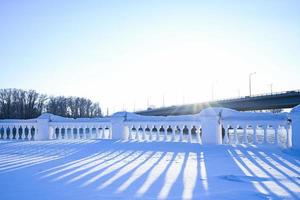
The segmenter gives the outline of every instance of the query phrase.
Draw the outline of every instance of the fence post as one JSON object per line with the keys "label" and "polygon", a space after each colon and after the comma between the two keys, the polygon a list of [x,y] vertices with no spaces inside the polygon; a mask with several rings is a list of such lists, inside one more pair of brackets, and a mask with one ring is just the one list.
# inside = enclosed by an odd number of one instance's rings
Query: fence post
{"label": "fence post", "polygon": [[[300,150],[300,104],[292,109],[290,114],[291,118],[292,130],[291,137],[292,135],[292,143],[291,145],[292,149],[299,150]],[[288,136],[287,140],[289,141],[289,134],[287,134]],[[288,128],[287,131],[289,131]]]}
{"label": "fence post", "polygon": [[207,108],[200,113],[200,115],[202,118],[201,122],[202,128],[202,143],[205,144],[222,144],[222,133],[221,116],[222,110],[219,108]]}
{"label": "fence post", "polygon": [[37,119],[37,131],[35,136],[35,140],[48,140],[50,139],[49,122],[49,118],[44,117],[46,118],[41,117],[44,115],[42,115],[38,118]]}
{"label": "fence post", "polygon": [[126,120],[127,116],[127,112],[118,112],[114,114],[113,114],[111,118],[112,128],[112,139],[123,140],[127,139],[129,135],[129,131],[128,127],[125,126],[124,123]]}

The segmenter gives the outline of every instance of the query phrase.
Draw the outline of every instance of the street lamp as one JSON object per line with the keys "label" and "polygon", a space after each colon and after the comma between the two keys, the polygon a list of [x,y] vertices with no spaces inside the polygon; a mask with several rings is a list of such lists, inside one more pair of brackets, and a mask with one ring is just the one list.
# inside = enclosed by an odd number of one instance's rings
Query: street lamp
{"label": "street lamp", "polygon": [[212,84],[211,92],[212,96],[212,100],[214,100],[215,94],[215,86],[218,82],[217,81],[213,81]]}
{"label": "street lamp", "polygon": [[273,83],[269,84],[271,92],[271,96],[273,92],[273,84],[271,84]]}
{"label": "street lamp", "polygon": [[256,73],[257,72],[253,72],[249,74],[249,93],[250,95],[248,96],[251,96],[251,79],[252,75],[255,75]]}

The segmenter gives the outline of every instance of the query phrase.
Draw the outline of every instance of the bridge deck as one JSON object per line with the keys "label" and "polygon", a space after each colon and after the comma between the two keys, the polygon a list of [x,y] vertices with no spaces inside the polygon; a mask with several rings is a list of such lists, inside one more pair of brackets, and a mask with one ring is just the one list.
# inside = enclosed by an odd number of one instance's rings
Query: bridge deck
{"label": "bridge deck", "polygon": [[139,114],[146,115],[160,115],[164,116],[171,115],[182,115],[199,113],[202,110],[208,107],[222,107],[234,109],[240,111],[258,110],[281,109],[288,108],[292,108],[300,104],[300,91],[288,91],[286,92],[276,93],[270,94],[266,94],[254,96],[248,97],[250,96],[239,98],[220,100],[213,101],[209,102],[190,104],[177,106],[173,106],[154,109],[136,112]]}

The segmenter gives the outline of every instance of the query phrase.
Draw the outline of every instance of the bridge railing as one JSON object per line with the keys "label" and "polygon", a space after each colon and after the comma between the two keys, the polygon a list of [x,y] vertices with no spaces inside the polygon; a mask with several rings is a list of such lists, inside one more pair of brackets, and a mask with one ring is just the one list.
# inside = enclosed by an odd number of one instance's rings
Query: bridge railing
{"label": "bridge railing", "polygon": [[0,139],[5,139],[10,140],[8,139],[27,140],[35,140],[37,136],[37,121],[35,120],[2,120],[0,124]]}
{"label": "bridge railing", "polygon": [[39,118],[28,120],[0,120],[0,140],[38,140],[61,139],[116,139],[127,140],[150,141],[183,142],[187,142],[205,144],[271,144],[289,147],[296,147],[300,150],[300,107],[296,106],[290,113],[282,113],[278,114],[268,113],[240,112],[224,108],[210,108],[203,110],[200,114],[177,116],[144,116],[132,113],[122,112],[114,114],[110,117],[89,119],[85,118],[74,119],[66,118],[49,114],[43,114]]}
{"label": "bridge railing", "polygon": [[126,130],[125,139],[132,140],[162,141],[177,142],[181,142],[202,143],[201,135],[201,119],[196,116],[172,116],[168,117],[156,116],[143,116],[130,113],[130,114],[126,116],[126,120],[124,123]]}
{"label": "bridge railing", "polygon": [[49,125],[50,130],[49,131],[49,138],[52,139],[111,139],[112,137],[111,124],[110,122],[104,122],[99,121],[95,122],[51,122]]}
{"label": "bridge railing", "polygon": [[[223,143],[226,144],[271,144],[278,145],[286,147],[291,147],[291,128],[287,113],[276,114],[270,113],[260,113],[240,112],[235,113],[224,113],[222,118],[223,134]],[[235,112],[234,110],[230,112]]]}

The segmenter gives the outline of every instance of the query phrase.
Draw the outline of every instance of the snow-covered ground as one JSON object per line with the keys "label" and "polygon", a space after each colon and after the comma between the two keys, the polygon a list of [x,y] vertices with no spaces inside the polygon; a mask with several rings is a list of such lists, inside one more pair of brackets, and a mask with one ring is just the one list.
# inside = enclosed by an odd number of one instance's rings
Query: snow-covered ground
{"label": "snow-covered ground", "polygon": [[77,199],[85,200],[94,199],[235,199],[300,199],[300,156],[295,153],[283,150],[275,146],[258,146],[204,145],[184,143],[158,142],[127,142],[108,140],[76,140],[70,141],[18,142],[6,141],[0,141],[0,200],[23,199],[34,199],[53,200],[66,199],[70,200]]}

